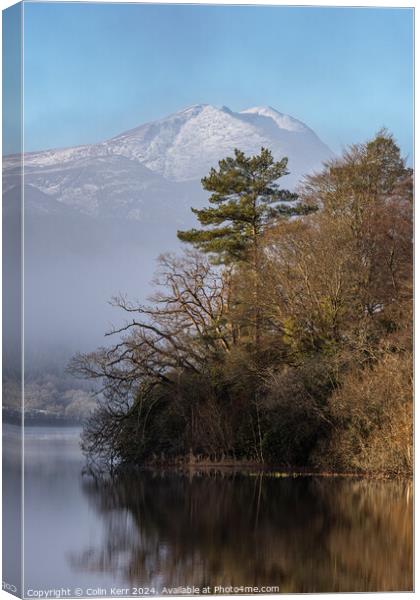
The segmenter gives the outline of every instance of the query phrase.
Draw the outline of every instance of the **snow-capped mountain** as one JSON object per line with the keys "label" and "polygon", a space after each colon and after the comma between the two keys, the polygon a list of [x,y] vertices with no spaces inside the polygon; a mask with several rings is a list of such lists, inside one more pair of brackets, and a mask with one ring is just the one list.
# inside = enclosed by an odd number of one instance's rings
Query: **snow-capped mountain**
{"label": "snow-capped mountain", "polygon": [[[200,103],[159,120],[147,123],[104,142],[70,148],[27,153],[24,158],[27,199],[33,209],[41,195],[88,215],[125,217],[148,221],[152,213],[157,217],[167,214],[171,218],[188,204],[194,204],[194,197],[200,205],[203,198],[199,185],[200,180],[220,159],[232,154],[235,147],[248,154],[257,153],[262,146],[270,148],[275,158],[288,157],[290,174],[285,180],[285,186],[293,187],[302,175],[311,172],[332,156],[331,151],[309,127],[291,116],[285,115],[269,107],[258,107],[235,112],[226,107],[219,108]],[[19,169],[18,157],[5,157],[3,174],[5,193],[16,186]],[[46,210],[47,202],[42,202],[42,210]]]}
{"label": "snow-capped mountain", "polygon": [[261,107],[251,108],[237,113],[224,106],[220,109],[210,105],[195,105],[159,121],[144,125],[120,135],[104,144],[110,153],[115,153],[139,160],[150,169],[171,180],[180,181],[199,179],[205,175],[211,166],[217,166],[218,160],[232,153],[236,147],[248,154],[259,152],[262,146],[270,148],[277,159],[288,155],[290,168],[294,182],[303,174],[319,166],[321,162],[331,157],[332,153],[310,128],[292,117],[284,115],[269,107]]}

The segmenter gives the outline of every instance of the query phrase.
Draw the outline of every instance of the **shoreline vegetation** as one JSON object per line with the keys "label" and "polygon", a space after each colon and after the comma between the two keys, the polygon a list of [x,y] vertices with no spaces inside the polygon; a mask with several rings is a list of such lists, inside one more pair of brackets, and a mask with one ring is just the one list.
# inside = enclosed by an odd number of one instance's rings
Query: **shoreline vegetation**
{"label": "shoreline vegetation", "polygon": [[413,173],[402,158],[392,135],[384,130],[365,143],[349,147],[342,156],[326,163],[320,172],[306,177],[295,194],[281,187],[282,177],[288,174],[286,157],[276,163],[268,149],[248,158],[238,149],[201,181],[209,195],[208,207],[193,210],[200,227],[177,233],[186,246],[184,253],[161,255],[154,283],[155,292],[146,305],[119,295],[112,303],[128,316],[124,325],[107,333],[113,344],[72,358],[70,372],[98,383],[98,405],[83,429],[82,446],[90,469],[109,472],[161,463],[164,467],[234,469],[243,466],[286,474],[320,474],[324,476],[411,477],[413,465],[412,318]]}
{"label": "shoreline vegetation", "polygon": [[273,465],[238,461],[226,462],[201,462],[191,463],[179,461],[160,463],[146,463],[140,468],[143,470],[161,473],[176,472],[184,474],[201,475],[225,475],[246,474],[252,477],[295,478],[307,477],[316,478],[344,478],[368,480],[393,480],[397,479],[409,482],[413,480],[412,473],[401,473],[395,474],[376,472],[339,472],[315,470],[309,468],[305,469],[301,468],[297,469],[286,469],[282,466],[277,468]]}
{"label": "shoreline vegetation", "polygon": [[[199,475],[203,474],[226,475],[245,473],[251,476],[264,476],[282,478],[313,477],[332,478],[350,478],[384,480],[391,479],[399,479],[412,481],[412,472],[401,472],[397,474],[391,474],[387,472],[367,472],[355,471],[349,472],[341,471],[326,471],[309,467],[297,467],[256,462],[252,460],[227,458],[223,459],[211,459],[210,457],[180,456],[169,460],[165,458],[152,458],[145,462],[139,467],[141,470],[159,473],[176,472],[186,474]],[[128,465],[127,469],[129,473],[132,467]]]}

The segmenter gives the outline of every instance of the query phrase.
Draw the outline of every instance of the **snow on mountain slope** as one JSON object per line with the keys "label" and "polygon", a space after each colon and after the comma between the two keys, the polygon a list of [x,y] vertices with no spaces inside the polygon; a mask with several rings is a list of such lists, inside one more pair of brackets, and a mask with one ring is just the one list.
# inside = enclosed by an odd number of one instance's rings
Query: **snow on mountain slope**
{"label": "snow on mountain slope", "polygon": [[206,174],[211,166],[217,166],[218,160],[232,153],[235,147],[247,153],[257,153],[262,146],[270,148],[277,159],[288,155],[291,174],[288,185],[293,185],[304,174],[311,171],[333,155],[310,128],[292,117],[285,115],[269,107],[256,107],[237,113],[224,106],[220,109],[210,105],[195,105],[159,121],[144,125],[114,138],[105,143],[110,152],[136,158],[152,170],[158,172],[167,178],[178,181],[194,179],[199,179]]}
{"label": "snow on mountain slope", "polygon": [[[275,158],[289,157],[289,169],[291,173],[284,181],[284,186],[293,187],[303,175],[317,168],[333,155],[329,149],[309,127],[291,116],[283,114],[270,107],[255,107],[235,113],[226,107],[218,108],[205,104],[192,106],[159,120],[142,125],[104,142],[70,148],[27,153],[24,158],[25,172],[25,184],[60,203],[87,215],[120,216],[138,220],[147,220],[149,210],[165,217],[167,209],[172,216],[178,207],[183,210],[188,202],[194,203],[194,195],[197,195],[197,204],[203,201],[198,182],[220,159],[232,154],[235,147],[249,154],[257,154],[262,146],[270,148]],[[11,155],[3,160],[4,191],[8,191],[16,185],[19,171],[19,158]]]}
{"label": "snow on mountain slope", "polygon": [[273,120],[277,124],[280,129],[296,132],[305,132],[312,131],[304,124],[291,116],[283,114],[271,107],[266,107],[256,107],[240,111],[240,114],[244,115],[251,114],[266,117]]}
{"label": "snow on mountain slope", "polygon": [[[45,162],[42,155],[38,165],[32,158],[28,164],[25,156],[25,209],[30,212],[68,214],[69,209],[90,216],[121,218],[127,218],[149,223],[169,218],[177,220],[182,214],[189,213],[189,209],[195,198],[202,201],[204,197],[197,182],[172,182],[153,172],[137,161],[118,155],[91,155],[83,156],[76,154],[61,161]],[[3,186],[4,194],[8,194],[19,186],[17,169],[9,167],[3,170]],[[179,224],[184,222],[181,217]]]}

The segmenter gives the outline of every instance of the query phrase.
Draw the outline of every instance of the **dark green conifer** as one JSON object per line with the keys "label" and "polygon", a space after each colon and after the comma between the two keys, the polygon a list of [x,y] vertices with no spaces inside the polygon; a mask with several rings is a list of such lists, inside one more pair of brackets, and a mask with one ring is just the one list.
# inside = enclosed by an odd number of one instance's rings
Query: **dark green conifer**
{"label": "dark green conifer", "polygon": [[276,163],[270,150],[262,147],[259,155],[247,157],[242,151],[235,149],[234,156],[219,161],[219,169],[212,168],[208,176],[202,179],[203,188],[212,193],[208,200],[213,206],[201,209],[192,209],[203,228],[178,231],[178,238],[193,245],[204,252],[214,254],[216,263],[226,263],[246,261],[256,266],[259,238],[267,226],[277,218],[303,214],[311,210],[308,206],[297,203],[297,195],[280,187],[278,182],[280,178],[288,174],[286,157]]}

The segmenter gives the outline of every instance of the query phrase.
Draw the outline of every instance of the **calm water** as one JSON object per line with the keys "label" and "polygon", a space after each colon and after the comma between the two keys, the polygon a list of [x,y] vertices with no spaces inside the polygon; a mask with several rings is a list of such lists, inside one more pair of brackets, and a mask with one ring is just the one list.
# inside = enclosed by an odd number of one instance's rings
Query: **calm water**
{"label": "calm water", "polygon": [[239,474],[182,476],[174,474],[146,473],[112,483],[98,482],[81,475],[83,460],[78,447],[78,431],[73,429],[29,428],[26,438],[25,504],[25,591],[65,587],[82,589],[85,596],[92,587],[100,595],[117,586],[128,589],[151,588],[151,592],[160,593],[163,587],[213,586],[275,586],[282,592],[412,590],[412,487],[408,483],[368,481],[344,478],[284,478]]}

